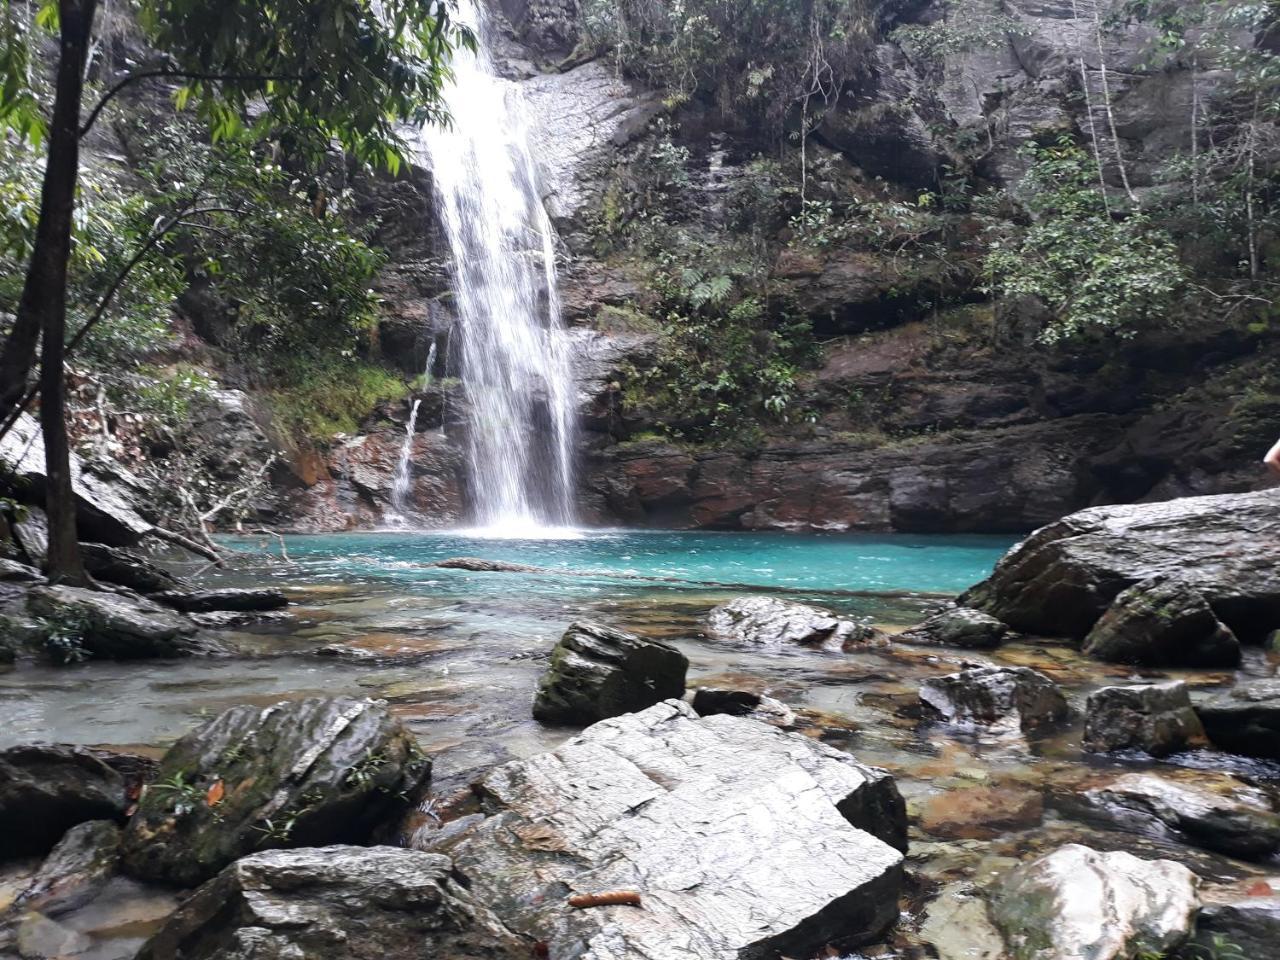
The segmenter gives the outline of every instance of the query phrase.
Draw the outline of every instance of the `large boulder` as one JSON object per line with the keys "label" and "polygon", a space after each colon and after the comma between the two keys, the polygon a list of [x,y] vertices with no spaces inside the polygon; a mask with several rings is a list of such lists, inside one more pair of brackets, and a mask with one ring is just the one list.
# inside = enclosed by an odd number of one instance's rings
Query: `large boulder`
{"label": "large boulder", "polygon": [[64,660],[80,656],[123,660],[160,657],[177,657],[222,652],[217,645],[199,635],[196,624],[177,613],[143,598],[59,585],[36,588],[30,592],[27,605],[32,616],[55,626],[63,641],[75,648],[61,651]]}
{"label": "large boulder", "polygon": [[272,847],[365,841],[377,825],[401,813],[427,782],[431,766],[408,731],[382,706],[366,700],[340,697],[304,699],[263,708],[248,706],[233,707],[175,743],[162,760],[156,778],[143,795],[123,840],[124,867],[138,878],[190,886],[205,881],[238,857]]}
{"label": "large boulder", "polygon": [[1026,667],[981,667],[926,680],[922,683],[919,694],[925,708],[948,722],[986,727],[1001,731],[1027,731],[1062,720],[1069,714],[1068,705],[1057,684],[1043,674]]}
{"label": "large boulder", "polygon": [[180,579],[161,567],[136,553],[121,548],[95,543],[82,543],[81,554],[86,570],[97,580],[124,587],[145,594],[178,589],[181,585]]}
{"label": "large boulder", "polygon": [[1242,754],[1280,760],[1280,679],[1271,678],[1238,684],[1227,691],[1196,701],[1195,709],[1211,742],[1222,749]]}
{"label": "large boulder", "polygon": [[1162,835],[1170,835],[1196,846],[1243,858],[1264,858],[1280,849],[1280,816],[1264,794],[1229,776],[1197,772],[1195,782],[1185,783],[1152,774],[1136,773],[1126,774],[1108,784],[1086,791],[1085,797],[1094,810],[1118,822]]}
{"label": "large boulder", "polygon": [[340,846],[269,851],[249,855],[228,866],[217,877],[199,888],[142,948],[136,960],[263,960],[277,958],[343,957],[352,960],[419,960],[428,956],[458,960],[521,960],[536,955],[530,943],[522,942],[474,900],[446,857],[401,848]]}
{"label": "large boulder", "polygon": [[281,590],[270,588],[219,588],[212,589],[184,591],[176,590],[156,594],[152,599],[186,613],[205,613],[222,611],[233,612],[258,612],[278,610],[288,605],[287,597]]}
{"label": "large boulder", "polygon": [[640,637],[596,623],[584,621],[572,624],[552,651],[550,666],[539,682],[533,707],[534,717],[544,722],[588,724],[622,714],[644,709],[664,700],[683,696],[688,662],[684,655],[668,644]]}
{"label": "large boulder", "polygon": [[707,631],[711,639],[767,650],[787,650],[798,646],[837,651],[874,638],[876,632],[866,624],[839,617],[826,609],[773,597],[748,596],[733,599],[717,606],[708,614]]}
{"label": "large boulder", "polygon": [[1185,684],[1179,680],[1162,683],[1104,687],[1090,694],[1087,701],[1083,740],[1085,750],[1100,752],[1134,749],[1144,751],[1154,756],[1162,756],[1205,745],[1207,740],[1203,726],[1193,707]]}
{"label": "large boulder", "polygon": [[901,634],[899,639],[910,642],[968,649],[992,649],[1002,644],[1010,629],[1000,621],[989,615],[969,607],[957,606],[940,612]]}
{"label": "large boulder", "polygon": [[1137,583],[1161,575],[1176,576],[1203,596],[1218,618],[1244,640],[1259,639],[1280,624],[1280,540],[1271,534],[1280,512],[1280,488],[1258,492],[1178,499],[1166,502],[1089,508],[1036,531],[1002,558],[991,577],[965,593],[960,602],[991,614],[1017,630],[1034,634],[1084,638],[1120,592]]}
{"label": "large boulder", "polygon": [[48,855],[31,881],[15,899],[14,906],[21,911],[35,911],[48,916],[55,916],[83,905],[97,896],[115,871],[118,863],[121,829],[114,821],[86,821],[71,828]]}
{"label": "large boulder", "polygon": [[[72,483],[80,534],[88,539],[112,545],[133,545],[154,528],[141,514],[140,482],[117,466],[89,465],[73,452],[71,459]],[[38,420],[24,413],[0,440],[0,461],[6,465],[6,485],[25,500],[35,503],[41,502],[46,484],[44,447]]]}
{"label": "large boulder", "polygon": [[1143,860],[1124,852],[1103,853],[1081,845],[1070,844],[1015,870],[1006,880],[993,908],[993,918],[1004,933],[1014,960],[1124,960],[1141,955],[1168,956],[1191,932],[1199,905],[1196,877],[1186,867],[1168,860]]}
{"label": "large boulder", "polygon": [[[613,960],[678,957],[731,960],[741,957],[810,956],[824,948],[846,949],[876,938],[896,919],[906,827],[904,805],[891,778],[844,753],[754,720],[723,715],[700,718],[683,702],[669,701],[643,711],[598,723],[553,752],[499,766],[475,785],[486,814],[463,829],[442,831],[436,847],[450,855],[480,901],[493,904],[509,927],[547,945],[547,956]],[[566,911],[566,898],[608,891],[637,892],[642,905]]]}
{"label": "large boulder", "polygon": [[1229,667],[1238,665],[1242,656],[1239,643],[1232,631],[1220,622],[1202,595],[1177,577],[1159,575],[1136,583],[1120,593],[1086,636],[1083,647],[1084,654],[1099,660],[1148,666]]}
{"label": "large boulder", "polygon": [[31,744],[0,751],[0,852],[0,858],[47,853],[72,826],[90,820],[124,820],[126,805],[126,778],[85,748],[65,745]]}

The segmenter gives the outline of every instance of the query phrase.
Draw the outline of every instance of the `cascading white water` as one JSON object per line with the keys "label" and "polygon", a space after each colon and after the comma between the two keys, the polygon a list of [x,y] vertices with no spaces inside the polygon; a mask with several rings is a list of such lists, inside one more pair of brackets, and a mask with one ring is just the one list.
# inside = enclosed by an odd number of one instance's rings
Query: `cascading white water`
{"label": "cascading white water", "polygon": [[[391,502],[397,518],[403,522],[411,511],[409,503],[409,496],[411,484],[413,443],[415,438],[417,421],[421,403],[421,398],[414,400],[406,427],[406,431],[393,481],[391,493]],[[422,389],[426,390],[430,385],[437,354],[437,346],[433,339],[429,348],[422,381]]]}
{"label": "cascading white water", "polygon": [[561,319],[555,271],[553,230],[539,194],[521,94],[516,85],[497,77],[488,54],[485,17],[474,0],[458,0],[458,15],[477,35],[478,51],[456,50],[453,59],[454,82],[444,92],[452,125],[424,128],[421,138],[435,183],[441,220],[451,247],[459,327],[460,366],[467,400],[469,480],[477,523],[498,533],[517,534],[573,524],[573,387],[567,339]]}

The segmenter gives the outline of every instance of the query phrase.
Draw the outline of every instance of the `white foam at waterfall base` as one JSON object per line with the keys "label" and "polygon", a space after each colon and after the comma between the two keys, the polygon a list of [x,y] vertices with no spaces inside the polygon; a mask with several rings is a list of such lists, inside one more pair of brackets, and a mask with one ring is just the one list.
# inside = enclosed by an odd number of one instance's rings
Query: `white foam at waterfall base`
{"label": "white foam at waterfall base", "polygon": [[530,151],[523,100],[516,85],[497,77],[486,49],[486,26],[480,10],[469,0],[459,0],[457,17],[477,33],[478,51],[456,50],[452,64],[454,79],[444,93],[452,124],[424,128],[421,139],[435,183],[439,213],[452,253],[461,373],[467,400],[466,448],[476,536],[541,537],[546,529],[573,527],[574,394],[568,344],[561,318],[554,263],[555,235],[537,189],[536,167]]}

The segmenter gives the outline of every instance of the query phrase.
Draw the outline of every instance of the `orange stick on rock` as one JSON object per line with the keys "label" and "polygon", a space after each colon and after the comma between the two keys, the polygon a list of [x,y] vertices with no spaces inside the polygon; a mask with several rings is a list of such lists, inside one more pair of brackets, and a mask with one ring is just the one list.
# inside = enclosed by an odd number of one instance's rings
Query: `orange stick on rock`
{"label": "orange stick on rock", "polygon": [[568,902],[571,907],[582,909],[602,906],[621,905],[641,906],[641,898],[639,893],[632,891],[609,891],[596,894],[584,894],[571,897]]}

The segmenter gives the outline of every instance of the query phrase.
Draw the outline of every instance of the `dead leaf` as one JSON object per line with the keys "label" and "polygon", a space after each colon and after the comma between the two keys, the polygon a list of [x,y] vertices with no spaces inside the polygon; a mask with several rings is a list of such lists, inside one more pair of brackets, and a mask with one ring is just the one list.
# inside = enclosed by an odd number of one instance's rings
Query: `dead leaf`
{"label": "dead leaf", "polygon": [[225,787],[222,780],[217,780],[209,787],[206,797],[206,802],[209,807],[213,807],[222,801],[225,794]]}

